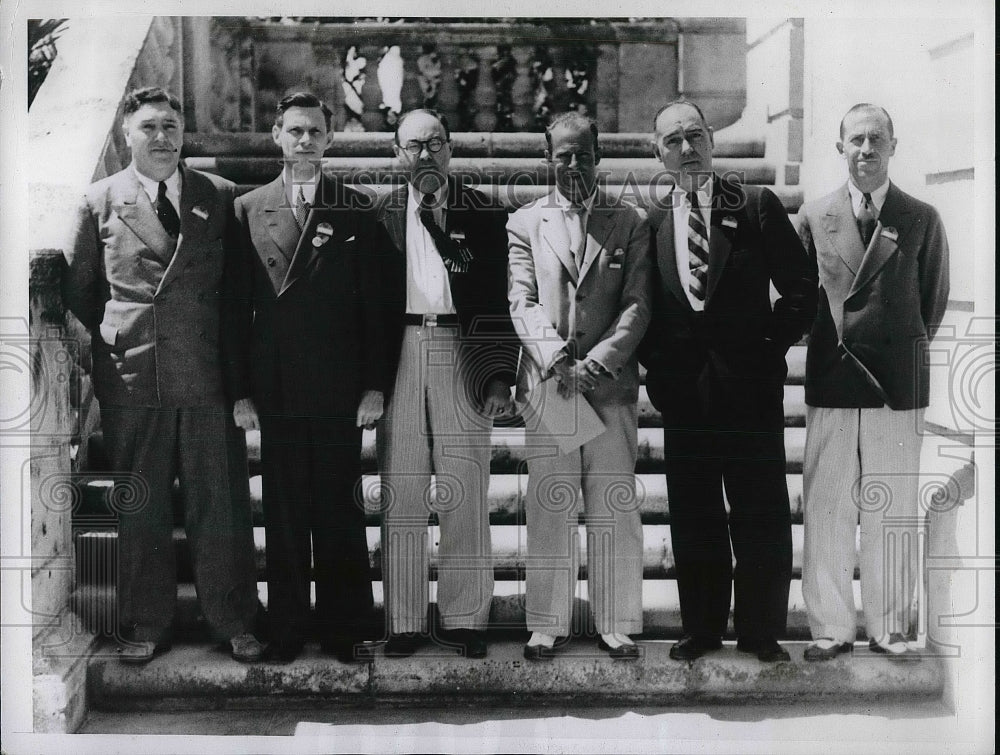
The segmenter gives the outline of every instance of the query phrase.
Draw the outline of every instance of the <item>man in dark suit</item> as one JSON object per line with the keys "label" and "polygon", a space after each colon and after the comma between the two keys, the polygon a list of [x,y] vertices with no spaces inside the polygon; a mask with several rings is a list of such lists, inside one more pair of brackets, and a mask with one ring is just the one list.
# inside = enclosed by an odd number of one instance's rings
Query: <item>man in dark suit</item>
{"label": "man in dark suit", "polygon": [[[428,514],[436,512],[440,528],[437,604],[444,632],[435,639],[475,658],[487,655],[486,630],[492,597],[493,583],[487,497],[490,470],[492,418],[510,413],[518,344],[508,314],[506,210],[499,204],[447,176],[452,146],[446,119],[432,111],[420,109],[403,115],[396,128],[394,151],[408,174],[408,184],[383,196],[376,209],[395,245],[395,256],[383,269],[381,296],[390,306],[386,326],[395,383],[378,436],[382,488],[385,597],[390,632],[386,655],[405,656],[414,653],[427,629],[428,589]],[[436,476],[436,491],[430,489],[432,470]]]}
{"label": "man in dark suit", "polygon": [[288,662],[298,656],[309,630],[311,574],[316,584],[316,628],[323,650],[346,662],[368,654],[369,647],[360,643],[371,631],[372,594],[363,501],[360,495],[362,427],[371,427],[381,415],[387,374],[381,296],[374,272],[389,243],[371,214],[360,209],[371,202],[321,172],[321,157],[332,140],[330,109],[313,95],[299,91],[280,100],[272,136],[284,156],[284,170],[274,181],[235,200],[242,260],[232,275],[234,327],[244,345],[232,375],[236,421],[243,429],[261,429],[269,614],[275,658]]}
{"label": "man in dark suit", "polygon": [[899,190],[887,175],[896,144],[892,120],[884,108],[864,103],[851,108],[842,121],[837,149],[847,162],[849,181],[832,194],[804,205],[800,211],[800,235],[819,272],[819,312],[810,336],[806,369],[807,436],[804,467],[805,537],[803,591],[814,641],[804,652],[805,660],[822,661],[850,651],[856,636],[856,615],[852,587],[859,516],[862,605],[871,651],[898,657],[913,653],[906,641],[916,565],[918,479],[924,411],[929,401],[929,345],[944,315],[949,291],[948,245],[939,215],[932,207]]}
{"label": "man in dark suit", "polygon": [[[650,208],[651,247],[656,261],[652,320],[639,352],[647,371],[647,394],[663,416],[666,477],[684,637],[670,649],[672,659],[691,660],[719,647],[728,621],[731,593],[735,592],[734,622],[740,650],[754,654],[764,662],[787,660],[789,655],[775,640],[785,629],[792,551],[789,502],[785,478],[783,383],[787,370],[784,353],[807,329],[815,313],[816,276],[779,199],[768,189],[744,185],[712,173],[713,134],[696,104],[682,100],[665,105],[655,118],[654,152],[675,181],[673,192]],[[768,294],[772,282],[781,297],[772,305]]]}
{"label": "man in dark suit", "polygon": [[132,487],[137,505],[119,512],[117,606],[127,642],[121,655],[124,662],[145,663],[167,648],[177,593],[171,492],[175,478],[180,478],[194,576],[201,608],[214,633],[230,642],[234,659],[257,661],[263,649],[251,633],[257,606],[244,439],[232,422],[224,390],[221,360],[230,347],[229,333],[220,328],[220,291],[227,252],[225,244],[235,185],[222,179],[178,166],[183,137],[183,117],[178,99],[157,87],[130,92],[125,98],[123,130],[133,158],[129,167],[90,186],[78,219],[74,243],[68,251],[64,295],[69,308],[91,332],[94,389],[100,405],[104,441],[113,471],[123,476],[118,484]]}

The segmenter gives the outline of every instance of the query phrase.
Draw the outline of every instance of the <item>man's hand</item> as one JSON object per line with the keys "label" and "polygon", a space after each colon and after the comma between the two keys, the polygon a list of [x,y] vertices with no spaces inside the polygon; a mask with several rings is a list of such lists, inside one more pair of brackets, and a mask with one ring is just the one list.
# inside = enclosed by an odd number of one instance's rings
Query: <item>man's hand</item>
{"label": "man's hand", "polygon": [[233,416],[236,425],[244,431],[259,430],[260,428],[258,416],[256,408],[252,398],[247,397],[236,401],[234,405]]}
{"label": "man's hand", "polygon": [[594,362],[588,359],[577,361],[565,359],[554,366],[555,377],[559,383],[559,394],[566,398],[570,398],[579,392],[587,392],[595,388],[601,373],[600,367]]}
{"label": "man's hand", "polygon": [[487,384],[482,412],[485,416],[492,417],[509,416],[515,410],[510,389],[502,380],[494,379]]}
{"label": "man's hand", "polygon": [[357,415],[356,426],[370,430],[374,428],[376,421],[382,417],[384,410],[383,392],[375,390],[367,390],[363,395],[358,408]]}

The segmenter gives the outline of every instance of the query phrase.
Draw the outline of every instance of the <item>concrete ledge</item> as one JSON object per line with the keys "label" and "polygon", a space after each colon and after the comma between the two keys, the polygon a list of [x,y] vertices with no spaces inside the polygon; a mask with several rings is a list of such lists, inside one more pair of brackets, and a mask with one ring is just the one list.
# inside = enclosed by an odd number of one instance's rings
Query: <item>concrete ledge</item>
{"label": "concrete ledge", "polygon": [[521,641],[493,641],[488,659],[470,661],[436,645],[427,645],[409,659],[387,659],[380,656],[370,663],[346,665],[318,654],[313,646],[292,664],[237,664],[219,649],[203,645],[181,646],[141,668],[127,667],[112,659],[93,661],[88,671],[88,690],[96,709],[151,710],[293,706],[312,700],[349,703],[417,704],[427,706],[475,702],[548,706],[564,704],[675,705],[717,702],[744,704],[815,701],[938,698],[942,691],[943,675],[940,661],[931,657],[909,662],[894,662],[859,647],[853,657],[814,665],[801,660],[804,643],[789,646],[793,662],[767,665],[730,647],[688,664],[668,659],[669,642],[641,642],[642,658],[635,662],[616,662],[599,652],[593,639],[578,638],[550,662],[533,663],[523,660]]}
{"label": "concrete ledge", "polygon": [[86,692],[87,664],[100,643],[97,636],[83,627],[81,622],[68,609],[60,615],[60,620],[33,642],[33,678],[32,682],[33,728],[34,733],[71,733],[80,728],[86,715],[88,702]]}

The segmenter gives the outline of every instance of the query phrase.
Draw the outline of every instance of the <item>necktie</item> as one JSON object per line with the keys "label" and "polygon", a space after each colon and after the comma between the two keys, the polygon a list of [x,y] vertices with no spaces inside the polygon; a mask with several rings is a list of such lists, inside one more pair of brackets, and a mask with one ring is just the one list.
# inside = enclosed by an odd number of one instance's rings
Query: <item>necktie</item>
{"label": "necktie", "polygon": [[569,238],[569,245],[570,251],[574,258],[578,271],[582,269],[585,254],[584,233],[584,207],[573,205],[566,209],[565,216]]}
{"label": "necktie", "polygon": [[296,221],[300,228],[304,228],[310,208],[309,204],[306,200],[302,186],[299,186],[294,212]]}
{"label": "necktie", "polygon": [[157,217],[165,230],[172,238],[176,240],[180,233],[180,221],[176,211],[167,196],[167,188],[164,181],[159,181],[158,188],[156,206]]}
{"label": "necktie", "polygon": [[872,202],[870,193],[864,193],[862,202],[857,215],[857,225],[865,248],[867,249],[875,230],[877,220]]}
{"label": "necktie", "polygon": [[699,209],[697,195],[694,191],[688,195],[691,206],[689,214],[688,236],[689,267],[691,275],[689,289],[698,300],[704,301],[707,285],[708,276],[709,246],[707,231],[702,214]]}
{"label": "necktie", "polygon": [[443,231],[434,218],[434,196],[426,193],[421,199],[419,215],[421,221],[434,242],[435,246],[447,269],[451,272],[464,272],[468,270],[468,264],[472,258],[472,254],[466,246],[457,244]]}

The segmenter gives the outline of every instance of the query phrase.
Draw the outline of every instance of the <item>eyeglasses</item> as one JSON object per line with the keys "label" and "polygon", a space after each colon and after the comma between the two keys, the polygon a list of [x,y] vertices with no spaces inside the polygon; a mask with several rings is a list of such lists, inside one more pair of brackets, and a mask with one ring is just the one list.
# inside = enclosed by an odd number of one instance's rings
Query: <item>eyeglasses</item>
{"label": "eyeglasses", "polygon": [[432,154],[439,153],[448,141],[435,137],[428,140],[411,140],[401,147],[410,154],[416,156],[422,152],[424,147]]}

